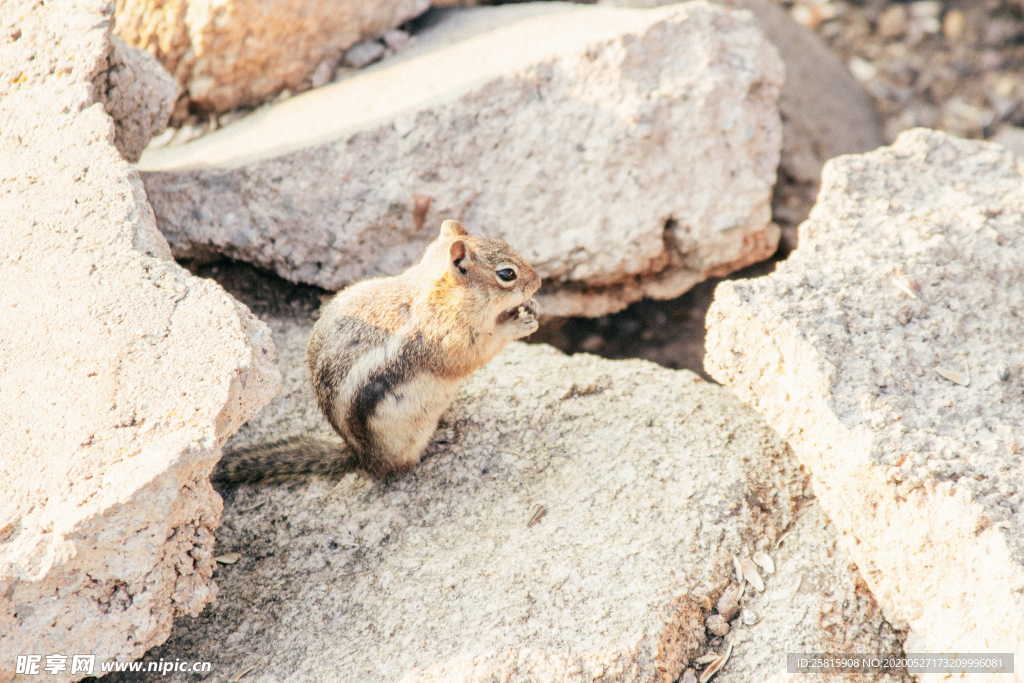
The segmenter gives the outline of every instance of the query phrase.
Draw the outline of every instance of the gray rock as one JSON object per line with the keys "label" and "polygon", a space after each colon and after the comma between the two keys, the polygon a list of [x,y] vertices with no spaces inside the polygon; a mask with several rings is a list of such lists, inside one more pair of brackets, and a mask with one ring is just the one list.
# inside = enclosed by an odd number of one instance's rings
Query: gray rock
{"label": "gray rock", "polygon": [[[99,97],[109,81],[109,3],[87,0],[77,3],[1,3],[0,8],[0,219],[4,242],[0,254],[0,432],[5,436],[0,466],[0,680],[14,677],[17,654],[94,654],[97,662],[134,659],[168,636],[174,616],[197,613],[214,597],[212,548],[222,503],[207,481],[224,440],[272,396],[277,380],[269,330],[215,283],[193,277],[171,260],[169,248],[158,232],[139,177],[114,146],[115,126]],[[65,672],[47,680],[80,678]],[[110,93],[138,93],[118,86]]]}
{"label": "gray rock", "polygon": [[819,202],[801,229],[801,247],[769,277],[720,284],[708,318],[706,369],[757,408],[790,443],[812,475],[818,497],[838,529],[851,541],[853,558],[890,622],[909,627],[907,651],[1004,651],[1024,659],[1024,469],[1020,425],[1024,423],[1024,348],[1020,343],[1024,297],[1024,179],[1014,155],[996,144],[966,141],[933,131],[915,130],[901,135],[893,146],[865,155],[842,157],[826,164]]}
{"label": "gray rock", "polygon": [[277,105],[189,144],[159,149],[143,157],[146,187],[162,229],[179,257],[200,257],[215,252],[270,268],[287,279],[334,289],[364,277],[396,272],[411,263],[442,219],[457,218],[481,232],[506,239],[546,277],[544,310],[554,316],[604,314],[645,296],[673,298],[707,277],[725,274],[772,254],[779,234],[768,218],[781,138],[776,101],[782,79],[782,63],[749,17],[697,2],[652,12],[543,3],[541,8],[519,6],[456,11],[424,32],[394,60]]}
{"label": "gray rock", "polygon": [[[228,495],[217,553],[241,553],[240,561],[218,568],[219,602],[199,618],[180,621],[170,642],[147,656],[209,660],[220,677],[251,669],[254,680],[580,680],[674,680],[705,642],[704,619],[732,573],[731,555],[758,538],[772,543],[793,519],[794,501],[804,494],[805,478],[765,426],[726,392],[686,371],[671,371],[643,361],[609,361],[586,355],[567,357],[545,346],[514,344],[466,383],[417,470],[383,485],[355,473],[334,482],[317,478],[280,485],[242,486]],[[285,376],[285,391],[235,437],[228,450],[329,429],[318,414],[302,367],[309,324],[271,318]]]}
{"label": "gray rock", "polygon": [[838,533],[825,516],[817,500],[811,498],[801,508],[796,523],[783,537],[780,545],[765,549],[775,561],[777,572],[765,578],[765,592],[745,591],[743,613],[732,623],[731,654],[726,666],[715,676],[716,683],[747,683],[751,681],[806,681],[810,683],[844,681],[911,681],[910,677],[902,673],[841,674],[835,673],[787,675],[787,653],[886,654],[897,656],[903,654],[903,633],[893,628],[885,619],[846,551],[835,541]]}
{"label": "gray rock", "polygon": [[115,36],[112,40],[106,82],[97,83],[103,103],[115,124],[115,144],[125,158],[133,162],[138,160],[149,141],[165,129],[178,96],[179,90],[176,82],[155,58],[147,52],[128,45]]}
{"label": "gray rock", "polygon": [[346,66],[354,68],[363,68],[377,61],[383,57],[386,51],[385,47],[379,40],[373,39],[369,39],[360,42],[348,49],[345,53],[343,62]]}
{"label": "gray rock", "polygon": [[[884,138],[880,118],[870,97],[828,46],[813,32],[798,23],[775,0],[715,0],[719,4],[732,8],[748,10],[754,14],[761,29],[778,50],[785,64],[786,76],[779,103],[783,127],[783,146],[773,208],[773,219],[783,227],[784,249],[789,250],[796,247],[796,226],[806,218],[818,192],[818,184],[824,162],[838,155],[869,151],[883,144]],[[602,0],[602,4],[635,7],[653,7],[670,3],[666,0]]]}

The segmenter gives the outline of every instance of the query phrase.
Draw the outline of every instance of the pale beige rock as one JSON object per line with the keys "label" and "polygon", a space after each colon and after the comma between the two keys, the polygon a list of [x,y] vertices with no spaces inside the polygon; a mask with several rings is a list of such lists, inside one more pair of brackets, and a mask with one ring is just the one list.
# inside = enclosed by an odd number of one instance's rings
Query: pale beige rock
{"label": "pale beige rock", "polygon": [[364,38],[377,36],[428,9],[430,0],[388,0],[372,2],[361,0],[265,0],[260,2],[197,0],[117,0],[117,33],[130,44],[151,51],[178,80],[191,107],[206,111],[220,112],[265,101],[284,89],[298,89],[308,82],[318,65],[326,59],[339,59],[345,50]]}
{"label": "pale beige rock", "polygon": [[178,96],[178,85],[154,57],[145,51],[128,45],[115,36],[113,40],[105,82],[96,83],[101,97],[115,124],[115,144],[128,161],[137,161],[150,140],[165,129]]}
{"label": "pale beige rock", "polygon": [[1024,349],[1020,344],[1024,291],[1024,181],[1016,157],[998,145],[957,139],[937,132],[916,130],[901,135],[894,145],[866,155],[842,157],[827,163],[819,202],[801,228],[801,247],[769,277],[720,284],[708,320],[706,369],[756,407],[791,444],[811,472],[822,507],[851,543],[853,557],[889,620],[908,629],[907,651],[1014,651],[1018,662],[1024,660],[1024,499],[1022,453]]}
{"label": "pale beige rock", "polygon": [[[213,282],[195,278],[171,261],[167,242],[158,233],[139,178],[114,147],[115,127],[100,98],[111,77],[110,9],[103,1],[75,3],[2,3],[0,9],[0,214],[4,242],[0,254],[0,433],[5,436],[0,468],[0,680],[12,678],[19,654],[95,654],[98,662],[133,659],[168,636],[174,616],[197,613],[214,596],[212,546],[222,503],[207,481],[224,440],[271,397],[278,381],[268,329]],[[79,678],[66,672],[47,680]]]}
{"label": "pale beige rock", "polygon": [[777,102],[783,66],[750,17],[696,2],[652,12],[544,3],[450,12],[393,59],[337,84],[298,96],[189,144],[155,150],[143,157],[146,187],[163,231],[180,257],[199,257],[215,252],[264,266],[289,279],[335,289],[364,277],[397,272],[415,260],[442,218],[457,217],[476,230],[508,240],[546,279],[544,310],[550,315],[601,315],[645,296],[670,299],[710,276],[721,275],[771,255],[779,233],[768,219],[781,139]]}
{"label": "pale beige rock", "polygon": [[[705,642],[704,619],[732,572],[731,554],[758,538],[773,542],[790,522],[807,480],[766,427],[724,390],[685,371],[671,371],[643,361],[609,361],[586,355],[567,357],[549,347],[514,344],[466,383],[417,469],[386,485],[352,473],[337,482],[315,479],[275,485],[243,486],[228,494],[223,525],[218,532],[218,554],[241,553],[238,563],[218,567],[219,598],[200,619],[182,619],[168,643],[146,656],[208,660],[225,677],[250,669],[253,680],[553,680],[672,681]],[[229,450],[330,429],[319,415],[308,386],[303,360],[309,320],[270,319],[285,375],[285,392],[236,436]]]}

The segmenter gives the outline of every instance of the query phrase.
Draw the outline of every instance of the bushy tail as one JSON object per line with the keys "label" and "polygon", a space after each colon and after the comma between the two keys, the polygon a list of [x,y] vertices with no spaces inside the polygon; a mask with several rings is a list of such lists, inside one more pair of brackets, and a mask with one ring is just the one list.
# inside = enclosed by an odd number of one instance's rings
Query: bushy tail
{"label": "bushy tail", "polygon": [[317,436],[302,435],[290,437],[277,441],[226,452],[215,469],[211,478],[212,483],[219,487],[258,482],[269,483],[308,476],[322,476],[337,479],[347,473],[359,468],[358,461],[352,451],[339,439]]}

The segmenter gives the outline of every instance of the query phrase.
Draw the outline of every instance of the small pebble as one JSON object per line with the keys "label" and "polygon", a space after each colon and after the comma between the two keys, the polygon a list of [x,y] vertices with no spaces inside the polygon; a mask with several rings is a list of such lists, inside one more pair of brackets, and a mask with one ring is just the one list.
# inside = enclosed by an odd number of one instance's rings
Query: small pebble
{"label": "small pebble", "polygon": [[902,325],[908,325],[913,318],[913,311],[909,305],[905,305],[898,310],[896,314],[897,321]]}
{"label": "small pebble", "polygon": [[915,2],[910,3],[911,12],[915,19],[922,19],[937,18],[942,11],[943,3],[938,0],[918,0]]}
{"label": "small pebble", "polygon": [[706,620],[705,624],[708,631],[717,636],[725,636],[730,630],[729,622],[720,614],[711,614]]}
{"label": "small pebble", "polygon": [[310,78],[312,88],[319,88],[332,80],[335,71],[336,63],[332,60],[323,60],[316,68]]}
{"label": "small pebble", "polygon": [[994,92],[1001,97],[1012,97],[1017,88],[1018,82],[1016,78],[1003,76],[997,80],[994,88]]}
{"label": "small pebble", "polygon": [[727,621],[735,617],[739,610],[739,604],[738,600],[739,592],[739,588],[735,586],[728,586],[717,601],[716,608],[719,614]]}
{"label": "small pebble", "polygon": [[791,15],[796,22],[803,25],[808,28],[812,29],[816,28],[820,20],[813,8],[802,5],[795,5],[791,11]]}
{"label": "small pebble", "polygon": [[965,15],[959,10],[952,8],[946,15],[943,21],[943,33],[947,39],[954,42],[959,40],[963,37],[966,25]]}
{"label": "small pebble", "polygon": [[741,562],[744,579],[757,591],[762,593],[765,589],[765,585],[757,567],[749,557],[742,557]]}
{"label": "small pebble", "polygon": [[860,81],[865,82],[873,80],[877,75],[877,69],[874,65],[859,57],[854,57],[849,60],[848,66],[852,75]]}
{"label": "small pebble", "polygon": [[905,7],[899,3],[888,7],[881,15],[878,20],[877,30],[880,36],[887,39],[892,39],[900,37],[906,32],[907,26],[907,12]]}
{"label": "small pebble", "polygon": [[406,32],[399,29],[393,29],[386,32],[383,36],[384,42],[389,49],[397,52],[406,46],[410,41],[410,35]]}
{"label": "small pebble", "polygon": [[346,65],[355,68],[362,68],[378,60],[383,57],[386,51],[384,46],[378,40],[365,40],[353,46],[346,51],[343,60]]}
{"label": "small pebble", "polygon": [[762,551],[759,551],[754,554],[752,558],[755,564],[765,571],[765,573],[769,575],[774,574],[775,570],[775,565],[773,559],[766,553]]}
{"label": "small pebble", "polygon": [[584,338],[580,344],[580,350],[584,352],[593,353],[599,351],[605,346],[605,340],[601,335],[591,334]]}

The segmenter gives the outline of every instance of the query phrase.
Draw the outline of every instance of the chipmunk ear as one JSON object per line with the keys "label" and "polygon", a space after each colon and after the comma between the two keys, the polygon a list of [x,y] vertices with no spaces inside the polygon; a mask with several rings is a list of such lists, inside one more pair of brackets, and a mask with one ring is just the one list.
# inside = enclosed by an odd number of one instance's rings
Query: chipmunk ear
{"label": "chipmunk ear", "polygon": [[440,235],[444,237],[456,237],[469,235],[468,233],[461,223],[455,220],[447,219],[441,224]]}
{"label": "chipmunk ear", "polygon": [[467,270],[464,265],[464,260],[467,254],[467,250],[466,243],[462,240],[457,239],[451,243],[449,249],[451,266],[462,275],[467,275]]}

